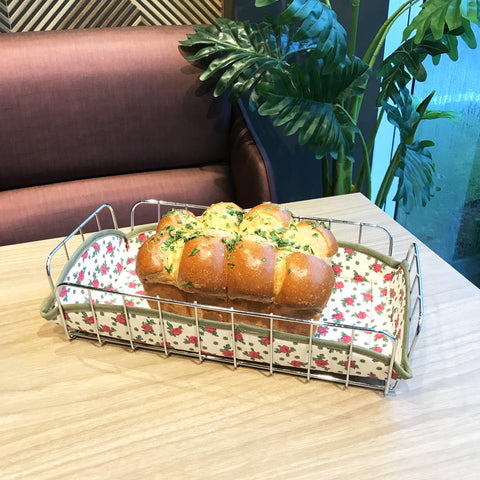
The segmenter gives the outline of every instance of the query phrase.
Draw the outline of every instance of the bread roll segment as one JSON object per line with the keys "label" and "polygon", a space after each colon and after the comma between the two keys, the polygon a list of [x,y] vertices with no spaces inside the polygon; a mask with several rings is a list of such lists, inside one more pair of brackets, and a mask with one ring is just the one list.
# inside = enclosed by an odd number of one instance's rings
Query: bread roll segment
{"label": "bread roll segment", "polygon": [[283,281],[279,289],[275,295],[275,302],[277,305],[289,307],[300,310],[316,310],[321,304],[322,308],[327,303],[333,288],[334,282],[334,277],[332,268],[322,259],[313,255],[300,252],[295,252],[286,256],[285,261],[285,265],[286,273],[284,274]]}
{"label": "bread roll segment", "polygon": [[206,229],[219,230],[232,233],[238,233],[238,227],[243,218],[243,210],[235,204],[230,202],[223,202],[221,203],[214,204],[204,211],[200,217],[200,221]]}
{"label": "bread roll segment", "polygon": [[[223,202],[210,206],[199,218],[185,210],[173,210],[160,219],[157,230],[140,248],[137,256],[136,271],[147,295],[225,307],[261,313],[270,313],[302,319],[318,318],[329,299],[334,285],[334,274],[330,264],[330,257],[336,253],[338,248],[335,238],[329,230],[313,221],[296,221],[291,213],[284,207],[268,202],[257,206],[246,212],[233,203]],[[297,322],[274,321],[274,329],[305,335],[310,333],[310,325]],[[240,321],[268,328],[271,321],[267,318],[242,315]],[[166,310],[185,315],[192,315],[192,309],[170,304]],[[200,311],[200,315],[217,320],[229,321],[230,316]],[[157,302],[148,301],[152,308],[157,308]]]}
{"label": "bread roll segment", "polygon": [[197,230],[201,229],[197,218],[192,212],[182,209],[173,209],[165,214],[159,221],[156,229],[157,233],[174,230],[175,231],[183,229],[188,232],[188,231]]}
{"label": "bread roll segment", "polygon": [[240,299],[270,304],[274,301],[274,274],[276,254],[275,249],[271,244],[265,241],[260,237],[248,235],[239,239],[234,248],[228,255],[227,264],[227,290],[229,299],[235,300]]}
{"label": "bread roll segment", "polygon": [[168,235],[162,234],[155,234],[147,239],[138,252],[136,260],[136,272],[139,279],[144,287],[148,284],[169,284],[176,285],[176,273],[173,268],[179,263],[174,262],[176,255],[181,254],[180,245],[178,242],[175,249],[170,249],[168,245]]}
{"label": "bread roll segment", "polygon": [[299,250],[323,258],[328,258],[334,255],[338,248],[336,240],[330,230],[310,220],[303,220],[292,226],[289,231],[284,234],[284,240],[292,242]]}
{"label": "bread roll segment", "polygon": [[290,226],[294,218],[287,208],[279,205],[268,202],[255,206],[246,213],[239,227],[240,234],[258,234],[264,236],[273,234],[282,235]]}
{"label": "bread roll segment", "polygon": [[177,286],[181,289],[190,293],[200,293],[218,297],[226,297],[226,265],[225,261],[226,249],[221,237],[203,236],[198,236],[185,242],[181,257],[179,261],[177,280]]}

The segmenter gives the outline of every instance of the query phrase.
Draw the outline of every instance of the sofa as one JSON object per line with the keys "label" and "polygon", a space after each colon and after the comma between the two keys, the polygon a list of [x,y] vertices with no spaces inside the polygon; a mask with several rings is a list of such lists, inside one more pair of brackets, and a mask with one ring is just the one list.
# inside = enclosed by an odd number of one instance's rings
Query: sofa
{"label": "sofa", "polygon": [[[265,201],[276,201],[275,185],[270,164],[260,143],[251,130],[240,105],[229,103],[225,96],[213,97],[213,84],[199,81],[201,66],[185,60],[188,53],[178,44],[194,28],[190,26],[154,26],[0,34],[0,245],[66,236],[99,205],[107,202],[114,208],[119,227],[130,226],[130,207],[139,200],[154,199],[205,205],[221,201],[233,201],[246,208]],[[137,223],[148,221],[139,214]]]}

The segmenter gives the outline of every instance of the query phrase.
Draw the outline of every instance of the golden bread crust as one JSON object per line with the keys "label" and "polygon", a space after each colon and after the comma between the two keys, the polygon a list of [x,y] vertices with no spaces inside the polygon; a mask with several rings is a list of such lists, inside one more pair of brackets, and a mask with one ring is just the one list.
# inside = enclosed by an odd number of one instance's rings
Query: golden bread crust
{"label": "golden bread crust", "polygon": [[[199,218],[185,210],[174,210],[161,218],[156,232],[140,248],[137,257],[136,272],[147,296],[166,298],[262,313],[270,313],[297,318],[318,319],[331,294],[334,283],[334,274],[329,262],[338,249],[336,239],[330,231],[318,223],[310,221],[296,221],[289,210],[279,205],[268,202],[257,206],[245,213],[237,205],[227,202],[211,205]],[[311,325],[284,321],[274,321],[274,328],[293,333],[309,335]],[[270,320],[243,314],[241,320],[247,323],[269,328]],[[194,308],[165,304],[165,310],[191,316],[195,315]],[[197,311],[198,315],[222,321],[230,321],[230,314]],[[151,308],[157,308],[159,302],[149,301]]]}

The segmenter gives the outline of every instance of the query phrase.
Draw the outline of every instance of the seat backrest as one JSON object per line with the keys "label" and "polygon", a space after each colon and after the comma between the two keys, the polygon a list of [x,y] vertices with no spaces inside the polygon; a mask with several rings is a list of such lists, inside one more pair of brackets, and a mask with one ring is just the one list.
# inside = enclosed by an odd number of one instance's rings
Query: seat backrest
{"label": "seat backrest", "polygon": [[178,42],[194,29],[190,26],[159,26],[155,27],[132,27],[4,34],[0,35],[0,159],[1,168],[0,190],[115,174],[203,165],[228,159],[227,138],[232,107],[225,98],[214,98],[207,83],[199,81],[201,69],[185,59]]}

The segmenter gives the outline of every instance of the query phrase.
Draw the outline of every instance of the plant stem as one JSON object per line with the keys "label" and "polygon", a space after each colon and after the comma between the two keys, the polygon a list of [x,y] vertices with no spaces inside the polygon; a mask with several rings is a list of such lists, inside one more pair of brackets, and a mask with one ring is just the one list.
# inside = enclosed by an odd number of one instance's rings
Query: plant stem
{"label": "plant stem", "polygon": [[353,161],[349,160],[350,159],[345,159],[343,165],[343,176],[342,189],[342,193],[350,193],[352,192],[353,174]]}
{"label": "plant stem", "polygon": [[348,49],[347,53],[350,59],[353,59],[355,56],[357,36],[358,28],[360,5],[361,0],[353,0],[352,5],[352,14],[350,32],[349,42]]}
{"label": "plant stem", "polygon": [[340,151],[337,158],[334,162],[333,183],[333,195],[340,195],[348,192],[344,192],[345,176],[344,168],[345,158],[344,151]]}
{"label": "plant stem", "polygon": [[[392,26],[400,16],[412,6],[422,0],[407,0],[385,21],[378,31],[366,52],[363,59],[363,63],[368,63],[370,68],[373,68],[378,55]],[[356,183],[352,186],[353,191],[360,191],[365,177],[367,180],[367,187],[369,198],[371,194],[370,155],[373,147],[383,113],[383,108],[377,119],[374,131],[367,146],[363,137],[361,138],[364,151],[364,157],[358,174]],[[390,164],[377,196],[376,203],[381,201],[385,203],[387,195],[393,181],[394,172],[399,159],[396,154]],[[350,114],[356,123],[358,119],[363,101],[364,94],[354,98],[350,107]],[[353,0],[352,9],[352,26],[353,24],[353,17],[359,13],[355,10],[359,5],[360,1]]]}
{"label": "plant stem", "polygon": [[[361,0],[352,0],[352,12],[350,32],[349,42],[348,47],[347,54],[349,58],[353,60],[355,56],[357,36],[358,36],[358,24],[359,20],[360,4]],[[358,119],[358,96],[351,101],[350,108],[350,114],[356,119]]]}
{"label": "plant stem", "polygon": [[323,195],[327,197],[328,196],[332,196],[333,192],[332,191],[332,183],[330,178],[330,174],[328,162],[328,158],[324,156],[321,160],[322,164],[322,177]]}
{"label": "plant stem", "polygon": [[[366,52],[363,58],[363,62],[368,64],[372,69],[379,53],[384,44],[389,31],[400,16],[413,6],[423,0],[407,0],[387,19],[378,31]],[[394,177],[394,173],[401,158],[400,150],[398,147],[389,165],[386,172],[376,198],[375,203],[378,207],[383,208],[392,185]],[[375,129],[370,139],[367,149],[372,152],[378,130],[384,112],[382,108],[377,118]],[[358,115],[363,98],[363,96],[355,104],[356,109],[353,113]]]}
{"label": "plant stem", "polygon": [[364,138],[360,131],[359,135],[363,150],[363,158],[357,178],[356,183],[352,187],[352,192],[360,192],[363,184],[364,180],[366,180],[366,186],[365,193],[367,198],[371,199],[371,180],[370,157],[370,153]]}
{"label": "plant stem", "polygon": [[399,17],[412,6],[423,0],[407,0],[404,4],[399,7],[383,24],[378,31],[376,35],[372,41],[363,58],[364,63],[368,63],[371,68],[374,64],[379,52],[383,45],[385,41],[386,37],[392,26]]}
{"label": "plant stem", "polygon": [[[333,183],[334,183],[334,195],[343,194],[352,192],[353,187],[353,162],[346,158],[343,146],[338,153],[338,156],[335,162],[335,175]],[[356,121],[342,105],[338,104],[336,105],[348,118],[351,123],[356,126]],[[365,159],[365,154],[368,157],[368,152],[364,148],[364,159],[361,163],[368,162],[368,158]],[[366,144],[360,131],[359,135],[363,145]],[[353,143],[355,134],[352,130],[352,141]]]}
{"label": "plant stem", "polygon": [[379,190],[376,198],[375,203],[379,208],[383,208],[383,207],[386,202],[387,196],[390,190],[394,177],[394,173],[401,158],[400,152],[400,148],[398,146],[393,158],[388,167]]}
{"label": "plant stem", "polygon": [[370,139],[368,143],[368,150],[370,156],[372,152],[374,147],[375,141],[378,131],[379,128],[382,121],[383,117],[385,111],[383,107],[382,107],[377,117],[376,123],[374,129],[374,130],[371,135]]}

